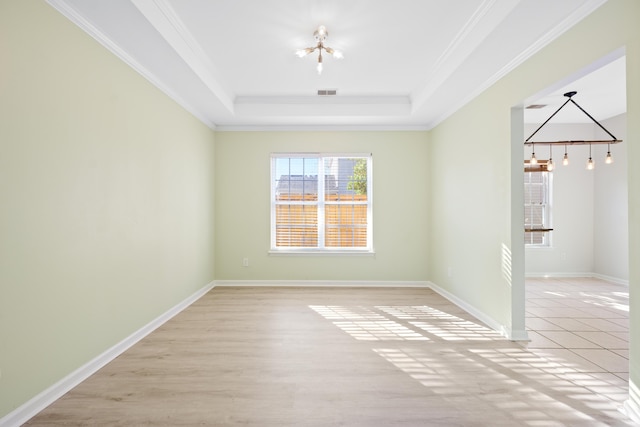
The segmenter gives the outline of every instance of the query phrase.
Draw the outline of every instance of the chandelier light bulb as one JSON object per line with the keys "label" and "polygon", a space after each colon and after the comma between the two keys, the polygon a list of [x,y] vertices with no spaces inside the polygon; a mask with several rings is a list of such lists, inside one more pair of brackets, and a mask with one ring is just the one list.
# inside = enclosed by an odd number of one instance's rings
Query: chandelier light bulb
{"label": "chandelier light bulb", "polygon": [[562,162],[563,165],[566,166],[569,164],[569,160],[567,151],[567,147],[565,144],[565,151]]}
{"label": "chandelier light bulb", "polygon": [[319,76],[320,75],[322,74],[323,66],[322,62],[319,61],[317,67],[317,71]]}
{"label": "chandelier light bulb", "polygon": [[605,161],[606,164],[610,164],[613,163],[613,159],[610,152],[610,146],[608,143],[608,149]]}
{"label": "chandelier light bulb", "polygon": [[333,55],[336,59],[343,59],[344,57],[342,51],[338,50],[334,50]]}
{"label": "chandelier light bulb", "polygon": [[589,157],[587,164],[587,169],[589,170],[593,170],[594,168],[594,163],[591,157]]}
{"label": "chandelier light bulb", "polygon": [[316,31],[315,34],[317,40],[320,41],[324,41],[324,40],[328,34],[328,33],[325,26],[321,25],[320,25]]}

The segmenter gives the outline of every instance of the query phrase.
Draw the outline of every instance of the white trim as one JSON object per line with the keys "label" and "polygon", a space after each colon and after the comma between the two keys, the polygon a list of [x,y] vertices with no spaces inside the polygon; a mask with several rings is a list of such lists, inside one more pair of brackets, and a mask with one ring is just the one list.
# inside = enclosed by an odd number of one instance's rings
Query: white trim
{"label": "white trim", "polygon": [[601,280],[613,283],[622,285],[629,286],[629,280],[622,279],[597,273],[592,273],[592,277],[597,278]]}
{"label": "white trim", "polygon": [[345,125],[328,124],[324,125],[320,124],[298,125],[245,125],[223,124],[217,124],[216,130],[222,132],[322,132],[345,131],[429,131],[433,127],[428,125],[414,124],[407,124],[369,125],[365,124]]}
{"label": "white trim", "polygon": [[630,378],[629,383],[629,398],[624,404],[624,412],[629,418],[635,422],[640,424],[640,389]]}
{"label": "white trim", "polygon": [[490,328],[498,332],[508,339],[514,341],[530,341],[526,330],[513,330],[507,326],[503,325],[480,310],[440,287],[434,283],[429,281],[428,286],[436,292],[456,305],[475,317],[479,320],[484,323]]}
{"label": "white trim", "polygon": [[0,427],[17,427],[26,422],[100,369],[176,315],[199,299],[214,287],[214,282],[211,282],[186,299],[179,303],[112,347],[80,367],[38,394],[11,412],[0,419]]}
{"label": "white trim", "polygon": [[367,287],[376,288],[381,287],[404,288],[429,288],[429,282],[425,281],[351,281],[326,280],[215,280],[215,287]]}
{"label": "white trim", "polygon": [[165,84],[153,73],[130,55],[98,28],[87,20],[66,0],[46,0],[48,4],[76,25],[122,61],[146,79],[153,85],[172,99],[183,108],[211,129],[216,131],[216,124],[209,119],[206,113],[195,107],[188,102],[178,93],[174,91]]}
{"label": "white trim", "polygon": [[233,114],[234,110],[233,94],[228,93],[221,81],[219,74],[203,49],[188,30],[167,0],[131,0],[132,3],[173,49],[229,112]]}
{"label": "white trim", "polygon": [[316,249],[308,250],[303,249],[297,250],[275,249],[268,250],[268,256],[342,256],[368,256],[375,257],[375,250],[334,250],[330,249],[320,250]]}
{"label": "white trim", "polygon": [[459,68],[468,57],[474,53],[501,21],[505,19],[517,6],[519,2],[498,2],[494,0],[483,0],[478,7],[434,63],[429,74],[425,76],[426,83],[418,90],[412,91],[412,112],[414,113],[425,105],[433,94],[442,87],[443,82],[447,80],[455,70]]}
{"label": "white trim", "polygon": [[288,96],[237,96],[235,99],[235,105],[268,105],[272,106],[281,105],[369,105],[377,104],[388,105],[411,105],[411,100],[409,96],[370,96],[342,95],[335,97],[324,97],[315,95],[309,96],[304,95],[294,96]]}
{"label": "white trim", "polygon": [[537,272],[529,272],[524,274],[526,278],[596,278],[605,281],[626,286],[629,286],[629,280],[614,277],[591,272],[553,272],[549,273]]}
{"label": "white trim", "polygon": [[568,17],[549,31],[508,63],[504,67],[480,84],[476,86],[475,90],[469,92],[466,97],[462,98],[459,102],[455,103],[449,108],[437,117],[428,123],[429,129],[433,129],[450,116],[470,102],[494,84],[510,73],[549,44],[578,23],[605,3],[608,0],[591,0],[581,6]]}
{"label": "white trim", "polygon": [[[308,255],[317,255],[325,253],[333,255],[360,254],[373,255],[373,153],[367,153],[360,154],[345,152],[341,153],[329,152],[312,152],[308,154],[299,152],[271,152],[270,157],[270,244],[269,255],[290,255],[296,253]],[[350,205],[366,206],[366,222],[364,226],[354,223],[353,227],[366,231],[366,247],[359,247],[327,246],[325,239],[325,231],[335,225],[326,223],[325,214],[326,206],[347,206]],[[276,176],[277,170],[277,164],[279,160],[289,160],[288,173],[292,173],[291,158],[298,159],[317,159],[316,183],[316,200],[281,200],[276,196],[280,176]],[[309,231],[314,226],[317,233],[315,247],[277,246],[278,227],[276,221],[279,206],[287,207],[294,206],[308,207],[316,212],[315,224],[309,224]],[[352,201],[342,200],[328,200],[325,188],[326,178],[340,172],[340,166],[332,164],[335,159],[355,160],[354,169],[356,163],[362,160],[366,161],[366,171],[367,175],[365,200]],[[335,176],[335,182],[339,183],[339,176]],[[303,165],[303,174],[307,173]],[[282,226],[292,225],[289,223]]]}
{"label": "white trim", "polygon": [[500,333],[508,339],[514,341],[530,341],[526,331],[512,330],[500,324],[479,310],[441,288],[432,282],[428,281],[343,281],[321,280],[217,280],[214,282],[216,287],[324,287],[366,287],[377,288],[382,287],[405,288],[430,288],[459,307],[463,309],[484,323],[492,329]]}

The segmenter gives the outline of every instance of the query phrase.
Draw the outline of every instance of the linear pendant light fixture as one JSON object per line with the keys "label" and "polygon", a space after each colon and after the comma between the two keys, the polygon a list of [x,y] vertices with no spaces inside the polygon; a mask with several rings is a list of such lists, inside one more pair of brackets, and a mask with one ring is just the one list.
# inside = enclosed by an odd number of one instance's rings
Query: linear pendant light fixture
{"label": "linear pendant light fixture", "polygon": [[[610,150],[610,145],[622,142],[622,140],[619,140],[601,124],[571,98],[578,93],[575,90],[564,94],[568,99],[541,125],[525,140],[524,145],[532,145],[532,156],[529,164],[537,163],[535,156],[535,144],[542,145],[550,145],[549,163],[553,164],[551,157],[551,147],[554,145],[564,145],[565,149],[562,165],[569,165],[567,149],[567,145],[589,145],[589,157],[586,168],[590,170],[594,169],[594,163],[591,154],[591,145],[607,144],[608,148],[605,163],[609,164],[613,162]],[[571,102],[578,108],[611,137],[611,140],[580,140],[558,141],[547,141],[543,142],[537,141],[530,141],[533,136],[543,127],[563,108]]]}
{"label": "linear pendant light fixture", "polygon": [[296,53],[300,58],[307,56],[318,49],[317,68],[318,74],[321,74],[323,69],[323,58],[322,54],[323,50],[337,59],[342,59],[343,55],[341,51],[324,45],[325,40],[328,36],[328,32],[325,26],[320,25],[313,34],[316,41],[316,46],[309,47],[297,50]]}

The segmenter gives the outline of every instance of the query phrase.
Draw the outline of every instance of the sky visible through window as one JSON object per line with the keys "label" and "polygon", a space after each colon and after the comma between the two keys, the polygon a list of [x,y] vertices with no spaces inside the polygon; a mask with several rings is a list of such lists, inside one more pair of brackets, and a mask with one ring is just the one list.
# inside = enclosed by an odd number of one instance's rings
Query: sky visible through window
{"label": "sky visible through window", "polygon": [[283,176],[293,176],[297,175],[304,176],[318,176],[318,168],[319,158],[276,158],[276,168],[275,173],[276,179]]}

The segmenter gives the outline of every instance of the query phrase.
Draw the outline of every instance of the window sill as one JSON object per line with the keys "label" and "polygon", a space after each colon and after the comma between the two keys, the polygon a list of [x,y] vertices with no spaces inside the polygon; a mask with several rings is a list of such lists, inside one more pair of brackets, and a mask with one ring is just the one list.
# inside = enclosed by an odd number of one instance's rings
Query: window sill
{"label": "window sill", "polygon": [[375,252],[372,250],[318,250],[314,249],[306,250],[273,250],[273,249],[268,252],[269,256],[375,256]]}

